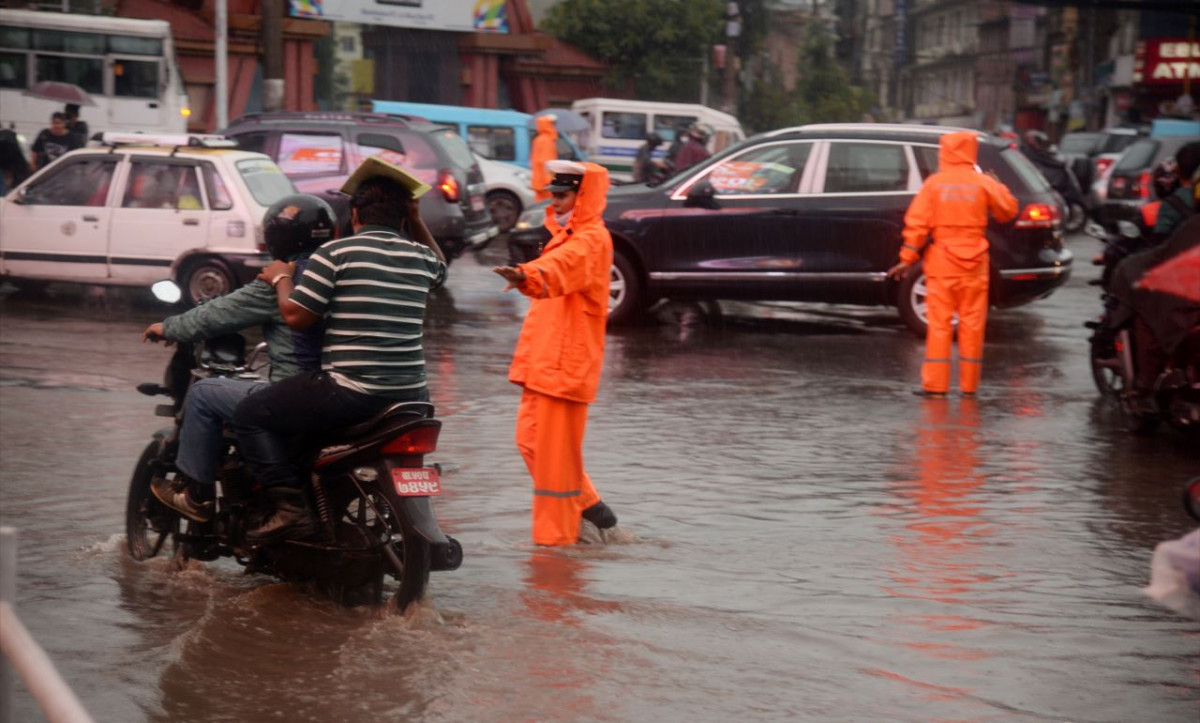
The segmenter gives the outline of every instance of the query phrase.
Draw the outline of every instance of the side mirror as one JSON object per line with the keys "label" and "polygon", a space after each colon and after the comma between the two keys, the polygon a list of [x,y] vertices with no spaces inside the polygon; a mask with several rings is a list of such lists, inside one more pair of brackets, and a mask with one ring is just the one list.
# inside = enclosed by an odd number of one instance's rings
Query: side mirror
{"label": "side mirror", "polygon": [[704,208],[714,210],[720,207],[715,198],[715,189],[708,179],[702,179],[691,186],[688,191],[684,206],[691,207]]}
{"label": "side mirror", "polygon": [[1127,221],[1118,221],[1117,228],[1119,235],[1128,239],[1137,239],[1141,237],[1141,231],[1134,223]]}
{"label": "side mirror", "polygon": [[13,202],[17,204],[22,205],[27,202],[27,188],[23,187],[18,189],[14,195]]}
{"label": "side mirror", "polygon": [[1084,231],[1085,234],[1099,240],[1103,241],[1107,240],[1107,235],[1103,226],[1093,221],[1089,221],[1086,225]]}

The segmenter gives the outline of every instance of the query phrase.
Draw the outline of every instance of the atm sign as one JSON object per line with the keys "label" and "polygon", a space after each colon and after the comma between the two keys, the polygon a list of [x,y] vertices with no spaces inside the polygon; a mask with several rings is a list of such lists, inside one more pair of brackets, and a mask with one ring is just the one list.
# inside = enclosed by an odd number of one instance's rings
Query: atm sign
{"label": "atm sign", "polygon": [[1134,64],[1133,82],[1143,84],[1182,84],[1185,79],[1200,80],[1200,42],[1183,39],[1155,39],[1139,42]]}

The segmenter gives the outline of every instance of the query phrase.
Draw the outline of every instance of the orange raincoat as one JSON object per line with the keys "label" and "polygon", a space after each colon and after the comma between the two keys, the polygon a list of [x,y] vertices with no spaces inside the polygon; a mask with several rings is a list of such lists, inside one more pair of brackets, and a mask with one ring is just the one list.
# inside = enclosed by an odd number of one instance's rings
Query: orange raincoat
{"label": "orange raincoat", "polygon": [[531,187],[538,202],[550,198],[550,193],[545,189],[552,179],[552,174],[546,169],[546,162],[558,159],[557,144],[558,135],[553,117],[547,116],[538,116],[536,123],[538,133],[532,142],[530,154],[531,176]]}
{"label": "orange raincoat", "polygon": [[517,289],[534,300],[527,313],[509,372],[509,380],[524,388],[518,417],[516,440],[533,480],[533,541],[545,545],[568,545],[577,543],[582,511],[601,500],[583,466],[582,449],[588,406],[595,399],[602,367],[613,251],[611,237],[602,220],[609,180],[606,168],[587,162],[571,217],[565,226],[559,226],[551,208],[547,208],[546,225],[553,235],[539,259],[518,266],[527,278]]}
{"label": "orange raincoat", "polygon": [[989,212],[1001,224],[1010,221],[1017,213],[1018,203],[1009,190],[997,180],[976,170],[978,142],[974,132],[954,132],[941,137],[939,155],[939,171],[928,178],[906,212],[900,260],[913,265],[924,255],[923,268],[927,282],[927,320],[926,354],[922,369],[922,386],[926,391],[945,393],[949,387],[954,313],[959,315],[958,331],[960,386],[965,393],[977,392],[981,369],[988,300],[988,243],[985,235]]}

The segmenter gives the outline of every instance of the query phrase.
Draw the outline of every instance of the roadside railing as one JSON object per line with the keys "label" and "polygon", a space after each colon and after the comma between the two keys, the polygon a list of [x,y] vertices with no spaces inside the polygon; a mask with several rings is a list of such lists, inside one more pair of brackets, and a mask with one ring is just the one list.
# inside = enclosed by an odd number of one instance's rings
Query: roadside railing
{"label": "roadside railing", "polygon": [[0,723],[12,723],[13,669],[19,674],[26,687],[50,723],[93,723],[91,718],[44,651],[33,638],[20,620],[14,608],[16,597],[17,534],[13,527],[0,527],[0,650],[3,654],[0,658]]}

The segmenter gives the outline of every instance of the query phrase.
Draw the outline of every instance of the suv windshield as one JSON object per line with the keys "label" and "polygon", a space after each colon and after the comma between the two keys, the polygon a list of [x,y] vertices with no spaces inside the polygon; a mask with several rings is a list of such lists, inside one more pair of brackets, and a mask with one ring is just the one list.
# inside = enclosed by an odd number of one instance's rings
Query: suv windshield
{"label": "suv windshield", "polygon": [[1050,186],[1044,177],[1030,162],[1027,158],[1016,149],[1006,148],[1000,155],[1028,189],[1035,192],[1044,192],[1050,190]]}
{"label": "suv windshield", "polygon": [[296,193],[295,187],[278,166],[272,160],[265,159],[249,159],[236,162],[237,169],[257,202],[264,207],[269,206],[276,201],[285,196]]}
{"label": "suv windshield", "polygon": [[437,139],[441,146],[448,154],[455,165],[466,170],[475,165],[475,160],[466,142],[460,137],[456,131],[448,128],[441,128],[430,132],[430,135]]}

